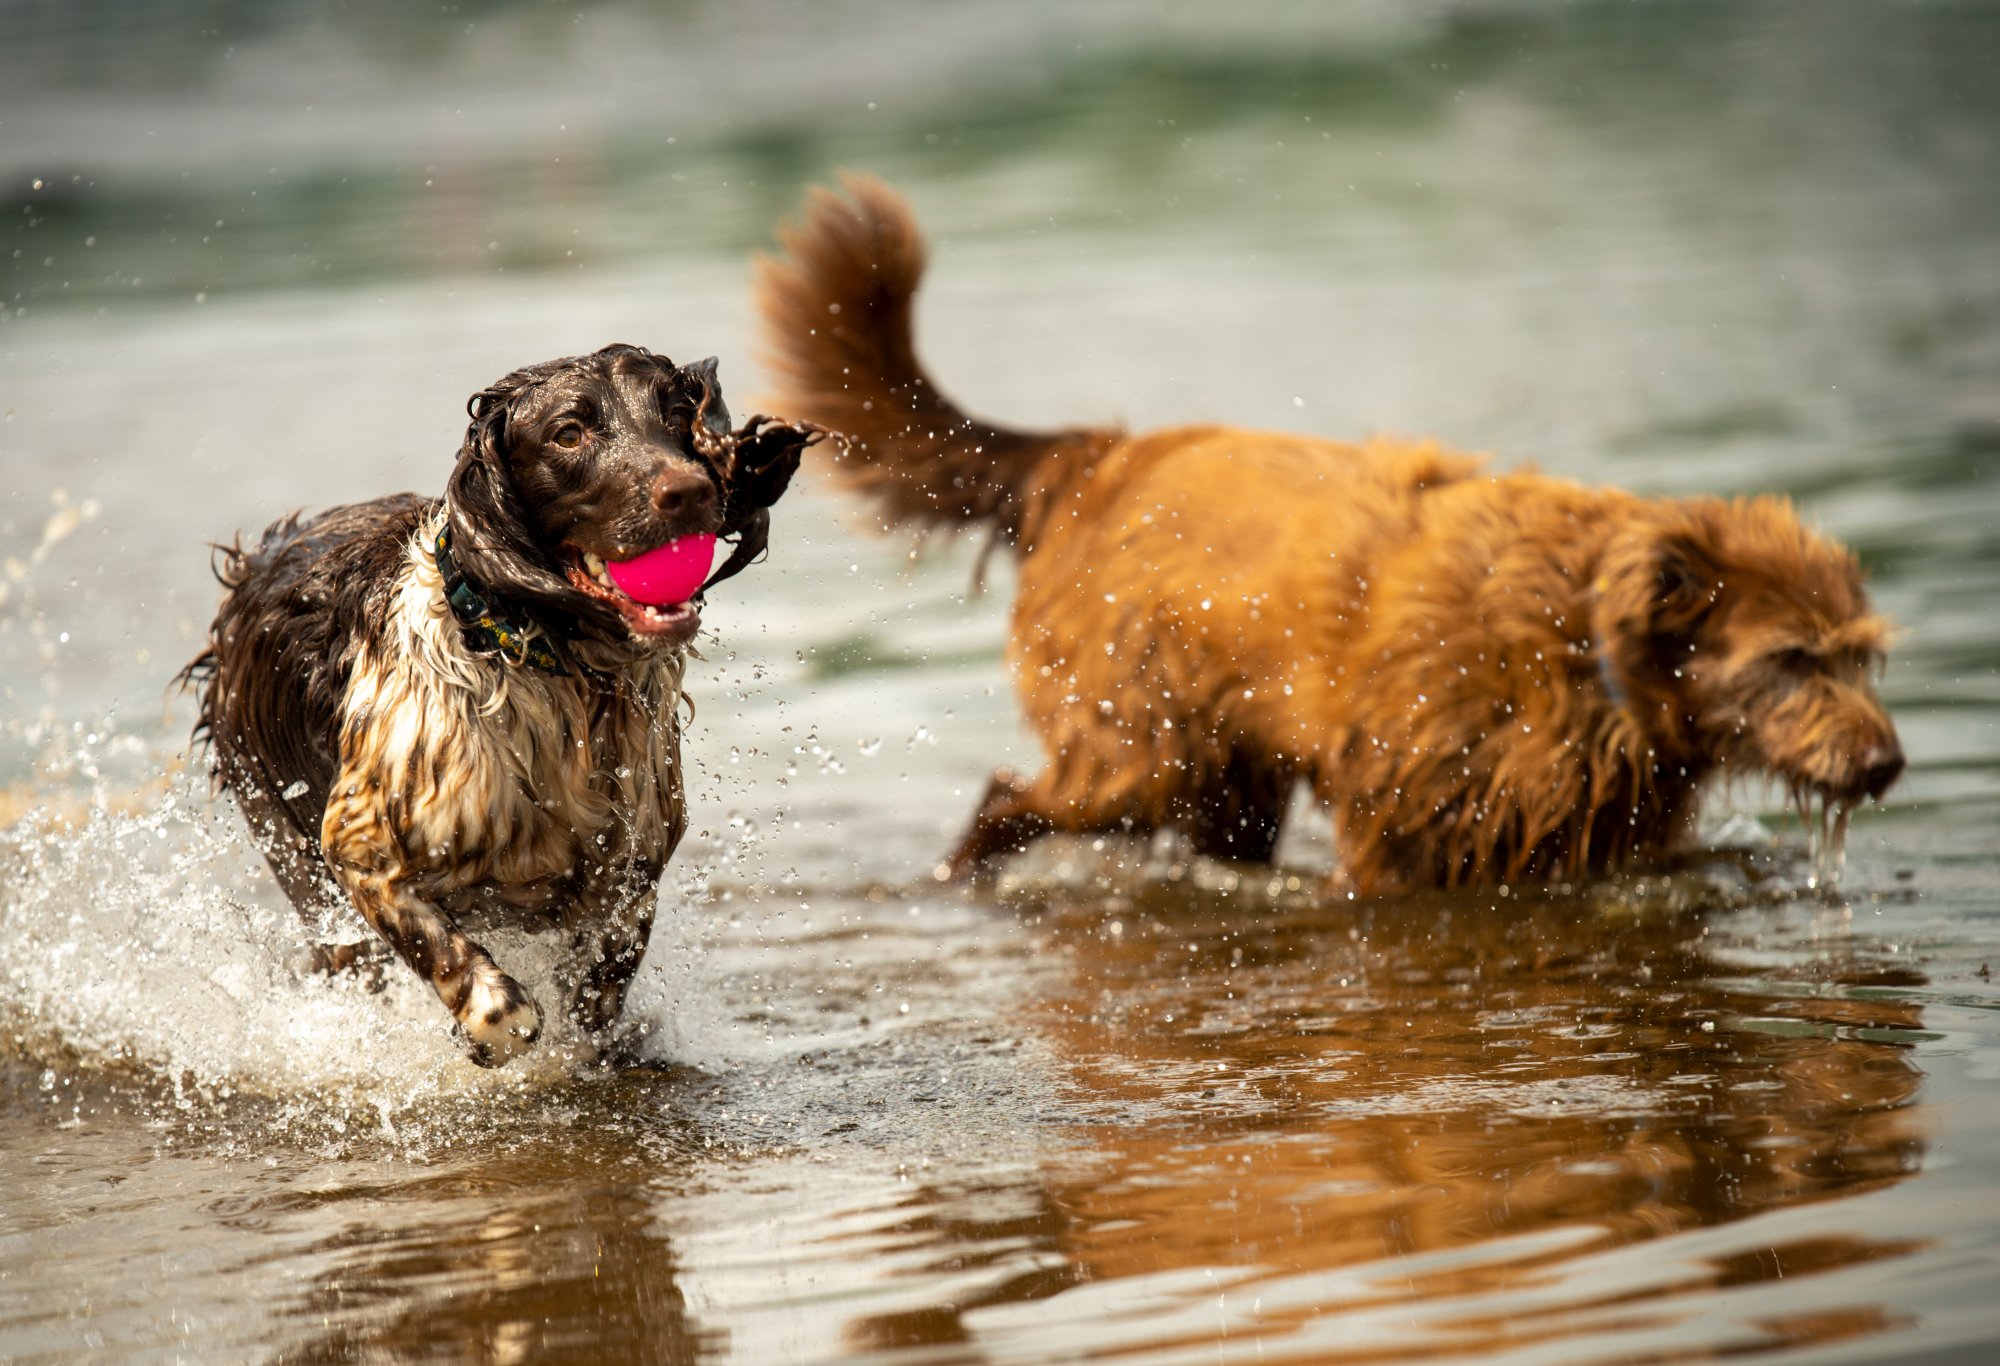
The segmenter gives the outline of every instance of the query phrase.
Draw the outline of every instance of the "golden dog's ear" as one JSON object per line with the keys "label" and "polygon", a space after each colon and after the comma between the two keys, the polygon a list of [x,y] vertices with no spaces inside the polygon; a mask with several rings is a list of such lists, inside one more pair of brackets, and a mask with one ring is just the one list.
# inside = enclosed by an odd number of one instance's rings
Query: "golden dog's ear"
{"label": "golden dog's ear", "polygon": [[1691,637],[1715,606],[1721,584],[1721,573],[1710,551],[1711,539],[1695,527],[1674,529],[1660,536],[1655,553],[1656,570],[1650,619],[1654,634],[1684,641]]}
{"label": "golden dog's ear", "polygon": [[1615,638],[1688,639],[1712,610],[1720,591],[1722,574],[1712,548],[1716,539],[1704,524],[1700,508],[1684,508],[1670,518],[1640,521],[1606,549],[1593,583],[1593,621],[1598,641],[1608,644]]}
{"label": "golden dog's ear", "polygon": [[1679,508],[1669,518],[1639,520],[1607,549],[1592,584],[1592,633],[1604,687],[1614,703],[1644,718],[1657,735],[1671,734],[1682,725],[1678,681],[1703,621],[1714,608],[1722,577],[1699,509]]}

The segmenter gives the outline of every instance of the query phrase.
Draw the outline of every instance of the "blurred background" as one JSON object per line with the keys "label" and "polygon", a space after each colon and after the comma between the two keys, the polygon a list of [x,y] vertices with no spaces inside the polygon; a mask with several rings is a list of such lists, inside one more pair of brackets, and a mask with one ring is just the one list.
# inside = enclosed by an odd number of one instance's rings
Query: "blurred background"
{"label": "blurred background", "polygon": [[[0,1359],[94,1351],[350,1358],[1049,1361],[1086,1349],[1138,1359],[1662,1359],[1767,1350],[1831,1361],[1992,1359],[2000,1060],[2000,198],[2000,6],[1969,0],[1101,0],[554,3],[549,0],[0,0]],[[919,344],[946,390],[1007,423],[1215,420],[1336,435],[1421,433],[1577,478],[1664,492],[1780,490],[1860,553],[1903,635],[1883,685],[1913,764],[1886,807],[1859,814],[1837,892],[1786,880],[1798,837],[1754,791],[1717,803],[1715,825],[1770,865],[1534,901],[1321,905],[1325,833],[1302,811],[1277,879],[1061,849],[992,897],[928,883],[996,763],[1034,766],[1001,663],[1008,566],[975,595],[970,544],[911,553],[807,478],[777,507],[770,555],[710,603],[687,751],[695,819],[636,1001],[674,1072],[620,1077],[465,1067],[421,993],[341,991],[292,979],[301,932],[185,752],[191,708],[169,685],[214,611],[206,548],[293,509],[443,487],[473,391],[520,364],[627,340],[685,360],[715,353],[735,412],[757,410],[749,264],[804,193],[849,167],[905,190],[933,240]]]}

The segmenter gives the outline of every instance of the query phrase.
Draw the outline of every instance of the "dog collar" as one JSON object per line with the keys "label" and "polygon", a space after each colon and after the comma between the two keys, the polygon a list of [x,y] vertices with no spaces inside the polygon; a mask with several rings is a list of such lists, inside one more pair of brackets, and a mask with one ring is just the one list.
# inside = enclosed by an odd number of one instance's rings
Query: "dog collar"
{"label": "dog collar", "polygon": [[555,676],[569,673],[560,659],[539,637],[531,635],[494,609],[486,597],[460,568],[450,550],[449,522],[441,526],[433,544],[434,558],[442,578],[446,600],[474,649],[496,653],[508,664],[518,667],[524,664]]}
{"label": "dog collar", "polygon": [[1600,644],[1595,650],[1597,669],[1601,683],[1614,708],[1621,710],[1627,709],[1629,696],[1605,647]]}
{"label": "dog collar", "polygon": [[[1629,694],[1611,656],[1607,639],[1593,643],[1592,650],[1600,682],[1615,709],[1622,711],[1628,710]],[[1606,580],[1601,576],[1592,582],[1593,618],[1595,614],[1595,600],[1600,599],[1607,588]]]}

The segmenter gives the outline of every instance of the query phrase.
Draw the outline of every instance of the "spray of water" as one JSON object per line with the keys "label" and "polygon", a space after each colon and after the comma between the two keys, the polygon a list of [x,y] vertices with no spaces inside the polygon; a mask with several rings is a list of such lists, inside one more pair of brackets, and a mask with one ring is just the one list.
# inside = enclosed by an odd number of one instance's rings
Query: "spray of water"
{"label": "spray of water", "polygon": [[[309,970],[309,932],[276,888],[232,806],[186,778],[112,796],[56,791],[25,807],[0,834],[0,1051],[60,1073],[82,1072],[134,1082],[167,1117],[255,1107],[259,1125],[321,1143],[356,1134],[382,1134],[409,1148],[466,1138],[521,1102],[556,1103],[564,1086],[598,1066],[591,1048],[555,1021],[540,1047],[501,1070],[472,1066],[450,1036],[448,1019],[424,983],[400,969],[384,972],[378,989],[352,975],[329,976]],[[686,890],[671,878],[663,891],[662,922],[628,1010],[649,1057],[684,1061],[689,1041],[684,1004],[708,998],[697,982],[702,956],[680,914]],[[554,945],[527,935],[493,935],[487,945],[545,1001],[553,1001]],[[343,939],[367,936],[358,917],[337,929]],[[693,1034],[718,1041],[724,1031],[695,1022]]]}

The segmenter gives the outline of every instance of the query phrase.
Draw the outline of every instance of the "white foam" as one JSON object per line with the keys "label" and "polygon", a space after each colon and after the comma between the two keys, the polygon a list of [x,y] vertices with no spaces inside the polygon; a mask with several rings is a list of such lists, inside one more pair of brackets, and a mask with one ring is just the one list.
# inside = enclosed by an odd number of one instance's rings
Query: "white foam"
{"label": "white foam", "polygon": [[[230,803],[179,789],[137,815],[93,799],[77,821],[61,821],[46,806],[0,834],[0,1024],[18,1048],[88,1068],[134,1068],[168,1079],[176,1093],[224,1097],[243,1092],[314,1105],[328,1114],[373,1113],[392,1131],[390,1116],[435,1102],[536,1089],[572,1076],[588,1055],[564,1030],[550,984],[555,946],[524,935],[493,935],[483,942],[535,994],[552,1024],[539,1046],[501,1070],[472,1065],[451,1036],[451,1018],[424,983],[392,961],[377,993],[353,975],[330,977],[304,970],[310,944],[307,929],[278,892]],[[648,1053],[673,1058],[686,1033],[674,1019],[681,1002],[713,999],[694,979],[703,954],[674,912],[682,882],[670,877],[664,890],[659,943],[642,972],[627,1014],[648,1027]],[[369,933],[351,911],[337,938],[362,939]],[[699,1031],[715,1046],[726,1036],[710,1027]]]}

